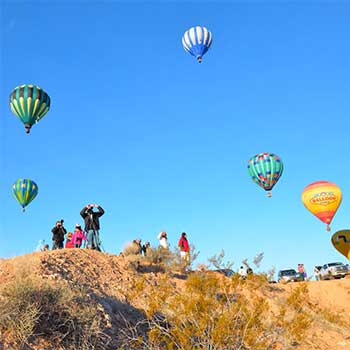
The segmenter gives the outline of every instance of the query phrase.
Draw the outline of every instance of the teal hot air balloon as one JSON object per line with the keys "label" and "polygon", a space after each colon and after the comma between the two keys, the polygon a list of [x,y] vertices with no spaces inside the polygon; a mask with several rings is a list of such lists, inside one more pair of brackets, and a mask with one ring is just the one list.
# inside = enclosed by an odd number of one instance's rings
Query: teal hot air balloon
{"label": "teal hot air balloon", "polygon": [[32,126],[45,116],[49,110],[51,101],[49,96],[44,90],[37,86],[30,84],[25,84],[15,88],[10,95],[9,101],[11,110],[24,124],[27,133],[29,133]]}
{"label": "teal hot air balloon", "polygon": [[12,185],[13,194],[16,199],[20,204],[22,207],[23,212],[25,211],[25,207],[35,198],[38,193],[38,188],[37,184],[33,181],[29,179],[19,179]]}
{"label": "teal hot air balloon", "polygon": [[271,197],[271,192],[270,192],[281,176],[283,172],[283,164],[281,159],[277,155],[270,153],[260,153],[249,159],[248,164],[248,172],[252,179],[256,183],[266,191],[268,191],[268,197]]}

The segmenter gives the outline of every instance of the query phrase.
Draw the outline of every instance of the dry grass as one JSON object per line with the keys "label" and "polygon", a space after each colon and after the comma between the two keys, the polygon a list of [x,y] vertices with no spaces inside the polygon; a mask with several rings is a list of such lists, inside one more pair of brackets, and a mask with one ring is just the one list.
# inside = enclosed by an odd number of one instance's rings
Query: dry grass
{"label": "dry grass", "polygon": [[108,338],[103,332],[103,323],[92,300],[87,297],[87,293],[82,290],[74,290],[62,283],[50,284],[39,279],[27,278],[20,277],[2,287],[0,291],[1,302],[0,307],[0,330],[10,338],[19,349],[39,335],[51,343],[66,349],[79,349],[83,350],[104,349],[108,342]]}
{"label": "dry grass", "polygon": [[315,309],[314,309],[318,319],[320,319],[329,323],[336,326],[343,327],[350,329],[350,320],[349,316],[344,313],[336,312],[327,307],[323,308],[319,307],[320,306],[315,306]]}

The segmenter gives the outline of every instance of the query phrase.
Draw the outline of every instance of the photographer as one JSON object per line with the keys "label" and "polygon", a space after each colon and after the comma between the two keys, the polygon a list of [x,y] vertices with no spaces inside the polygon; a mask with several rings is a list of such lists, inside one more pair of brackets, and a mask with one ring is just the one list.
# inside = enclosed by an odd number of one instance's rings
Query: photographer
{"label": "photographer", "polygon": [[55,226],[51,231],[53,234],[52,239],[53,243],[52,250],[59,249],[63,249],[64,237],[67,232],[63,225],[64,221],[63,219],[59,221],[57,221]]}
{"label": "photographer", "polygon": [[[87,243],[87,249],[95,249],[101,252],[99,234],[100,227],[99,218],[105,213],[102,207],[96,204],[88,204],[81,210],[80,214],[84,220]],[[98,209],[98,211],[94,213],[93,209],[94,207]]]}

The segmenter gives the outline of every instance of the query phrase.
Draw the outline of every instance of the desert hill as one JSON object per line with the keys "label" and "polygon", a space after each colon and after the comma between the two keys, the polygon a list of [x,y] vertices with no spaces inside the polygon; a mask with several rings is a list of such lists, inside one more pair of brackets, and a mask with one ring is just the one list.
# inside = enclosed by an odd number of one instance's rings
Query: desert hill
{"label": "desert hill", "polygon": [[[250,280],[242,281],[235,277],[231,279],[217,273],[205,272],[195,272],[186,275],[176,272],[163,272],[155,266],[144,266],[139,269],[131,268],[128,258],[82,249],[66,249],[53,251],[33,253],[0,261],[0,350],[20,348],[40,350],[77,349],[126,349],[124,338],[136,338],[147,333],[147,327],[153,324],[155,315],[163,315],[162,323],[165,319],[176,326],[176,313],[183,315],[179,326],[184,327],[183,318],[190,319],[193,303],[209,302],[203,308],[210,306],[212,311],[220,305],[224,305],[231,309],[237,305],[235,324],[237,329],[241,326],[236,319],[239,314],[243,329],[255,323],[245,337],[237,347],[232,346],[227,349],[248,349],[248,343],[252,344],[255,332],[260,333],[255,338],[266,339],[255,344],[254,350],[265,349],[289,349],[350,350],[350,279],[288,284],[270,284],[261,276],[254,277]],[[220,318],[226,318],[227,314],[219,314],[215,326],[220,324]],[[185,328],[182,334],[170,335],[179,339],[187,332]],[[167,349],[165,340],[158,349]],[[187,344],[177,349],[192,349]],[[156,349],[158,347],[149,345],[143,349]],[[170,330],[166,327],[159,327],[158,331]],[[248,313],[251,321],[244,321]],[[228,318],[225,322],[229,324],[232,320]],[[212,304],[219,303],[225,298],[224,304]],[[203,311],[198,308],[198,316]],[[134,345],[134,350],[142,348]],[[147,339],[152,339],[149,332]],[[164,335],[157,333],[158,338]],[[222,346],[216,349],[226,349]]]}

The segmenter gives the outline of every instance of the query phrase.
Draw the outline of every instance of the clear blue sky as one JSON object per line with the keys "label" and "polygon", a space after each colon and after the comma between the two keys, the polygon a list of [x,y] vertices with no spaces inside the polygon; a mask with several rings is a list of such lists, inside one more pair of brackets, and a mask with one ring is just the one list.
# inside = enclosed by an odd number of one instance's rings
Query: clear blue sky
{"label": "clear blue sky", "polygon": [[[39,238],[51,243],[51,229],[57,220],[64,217],[67,229],[72,230],[76,222],[83,222],[78,213],[86,203],[99,203],[107,212],[101,219],[103,245],[108,252],[119,253],[126,242],[138,237],[157,245],[157,233],[166,229],[173,247],[184,230],[200,252],[199,263],[223,249],[238,269],[243,258],[251,259],[262,250],[265,256],[261,269],[295,267],[302,261],[310,274],[313,265],[333,261],[347,262],[332,246],[324,224],[306,210],[301,202],[301,192],[306,185],[319,179],[337,183],[343,191],[343,202],[334,218],[331,233],[350,227],[349,197],[350,57],[350,4],[345,2],[159,2],[92,2],[6,1],[1,2],[1,116],[0,138],[1,150],[0,199],[1,205],[0,256],[9,257],[34,251]],[[52,98],[51,110],[26,136],[22,123],[9,110],[8,96],[14,87],[24,83],[34,83],[45,89]],[[259,152],[274,152],[283,159],[285,170],[270,199],[249,177],[246,168],[248,159]],[[196,24],[205,25],[213,34],[213,45],[200,64],[182,48],[181,38],[185,30]],[[12,183],[19,177],[32,178],[39,185],[39,194],[24,214],[10,192]]]}

